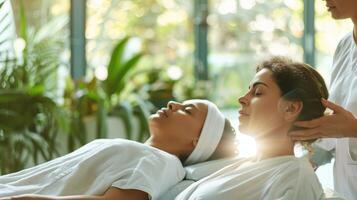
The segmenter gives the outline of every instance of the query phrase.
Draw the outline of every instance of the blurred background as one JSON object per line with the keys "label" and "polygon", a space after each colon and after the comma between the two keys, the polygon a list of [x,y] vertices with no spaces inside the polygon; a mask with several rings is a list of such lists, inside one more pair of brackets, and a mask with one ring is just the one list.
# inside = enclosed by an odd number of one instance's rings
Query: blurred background
{"label": "blurred background", "polygon": [[[246,92],[257,63],[270,55],[284,55],[310,64],[320,72],[328,84],[332,63],[332,57],[338,41],[343,35],[352,30],[352,24],[348,21],[338,21],[332,20],[322,0],[195,0],[191,1],[179,0],[26,0],[0,0],[0,162],[1,174],[13,172],[70,152],[93,139],[105,137],[112,138],[120,137],[139,141],[143,141],[148,137],[147,116],[164,106],[171,100],[181,101],[192,98],[207,98],[215,102],[237,128],[238,98]],[[241,154],[245,156],[254,155],[254,140],[238,133]],[[317,172],[322,183],[333,189],[331,164],[320,168]]]}

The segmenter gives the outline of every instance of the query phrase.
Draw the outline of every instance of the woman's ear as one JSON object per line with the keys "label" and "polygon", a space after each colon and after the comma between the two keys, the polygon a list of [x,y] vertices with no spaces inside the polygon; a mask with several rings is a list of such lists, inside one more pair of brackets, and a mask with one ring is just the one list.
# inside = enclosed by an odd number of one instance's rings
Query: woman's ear
{"label": "woman's ear", "polygon": [[279,103],[279,111],[280,109],[283,113],[284,119],[289,122],[294,122],[297,118],[301,112],[303,107],[303,102],[301,101],[292,101],[284,100]]}
{"label": "woman's ear", "polygon": [[297,119],[302,110],[303,106],[303,103],[300,101],[289,101],[287,104],[285,111],[284,117],[286,121],[293,122]]}

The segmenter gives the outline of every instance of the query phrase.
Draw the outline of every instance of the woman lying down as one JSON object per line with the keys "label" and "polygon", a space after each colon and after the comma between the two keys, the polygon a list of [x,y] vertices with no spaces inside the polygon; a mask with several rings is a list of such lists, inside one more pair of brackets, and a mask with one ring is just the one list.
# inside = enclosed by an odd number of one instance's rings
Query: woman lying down
{"label": "woman lying down", "polygon": [[185,164],[192,164],[204,161],[211,157],[230,156],[234,155],[234,133],[230,124],[214,104],[205,100],[190,100],[182,103],[170,102],[167,107],[150,116],[149,125],[151,137],[144,144],[123,139],[100,139],[92,142],[67,155],[25,170],[6,175],[0,177],[0,199],[19,199],[23,200],[30,199],[34,200],[67,199],[91,199],[136,200],[155,199],[168,189],[183,179],[185,174],[181,161]]}
{"label": "woman lying down", "polygon": [[289,136],[288,132],[297,128],[292,124],[297,120],[308,120],[322,116],[325,109],[321,102],[321,98],[328,98],[328,93],[322,77],[312,68],[305,64],[293,62],[285,58],[275,57],[258,65],[256,74],[252,81],[248,92],[238,100],[241,105],[239,112],[239,131],[252,135],[256,140],[258,149],[256,157],[249,160],[239,161],[193,184],[181,193],[175,200],[196,200],[200,199],[209,200],[259,200],[263,199],[270,200],[313,200],[322,198],[323,191],[310,163],[304,158],[295,158],[294,153],[294,143]]}

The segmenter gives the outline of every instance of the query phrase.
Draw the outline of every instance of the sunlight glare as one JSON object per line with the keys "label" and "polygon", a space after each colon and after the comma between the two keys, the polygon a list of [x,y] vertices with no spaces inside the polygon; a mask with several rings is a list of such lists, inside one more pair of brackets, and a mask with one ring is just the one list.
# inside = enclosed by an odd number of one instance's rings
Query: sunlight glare
{"label": "sunlight glare", "polygon": [[177,80],[181,78],[183,74],[182,69],[180,67],[174,65],[170,66],[167,70],[167,73],[169,77],[173,80]]}
{"label": "sunlight glare", "polygon": [[255,140],[251,137],[244,134],[238,133],[237,134],[236,138],[237,148],[239,153],[239,157],[250,157],[256,155],[256,144]]}
{"label": "sunlight glare", "polygon": [[101,67],[97,67],[95,70],[95,77],[99,80],[103,81],[107,78],[108,74],[107,69],[105,66],[99,66]]}
{"label": "sunlight glare", "polygon": [[255,0],[240,0],[240,6],[244,9],[249,10],[253,8],[256,4]]}
{"label": "sunlight glare", "polygon": [[223,15],[228,14],[233,14],[237,12],[237,5],[236,1],[232,0],[225,0],[221,2],[220,3],[218,6],[218,12]]}

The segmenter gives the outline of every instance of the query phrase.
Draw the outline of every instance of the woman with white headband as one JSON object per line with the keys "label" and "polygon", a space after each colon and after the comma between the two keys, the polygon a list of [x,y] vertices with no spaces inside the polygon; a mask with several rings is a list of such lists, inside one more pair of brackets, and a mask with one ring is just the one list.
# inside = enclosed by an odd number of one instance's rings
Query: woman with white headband
{"label": "woman with white headband", "polygon": [[182,103],[169,102],[166,108],[162,108],[149,118],[150,137],[144,144],[123,139],[99,139],[92,142],[67,155],[28,169],[11,174],[0,176],[0,199],[42,200],[59,199],[114,199],[118,200],[125,199],[136,200],[155,199],[172,186],[176,184],[184,178],[185,174],[181,161],[187,165],[204,161],[210,158],[234,155],[234,132],[230,124],[214,104],[206,100],[189,100]]}

